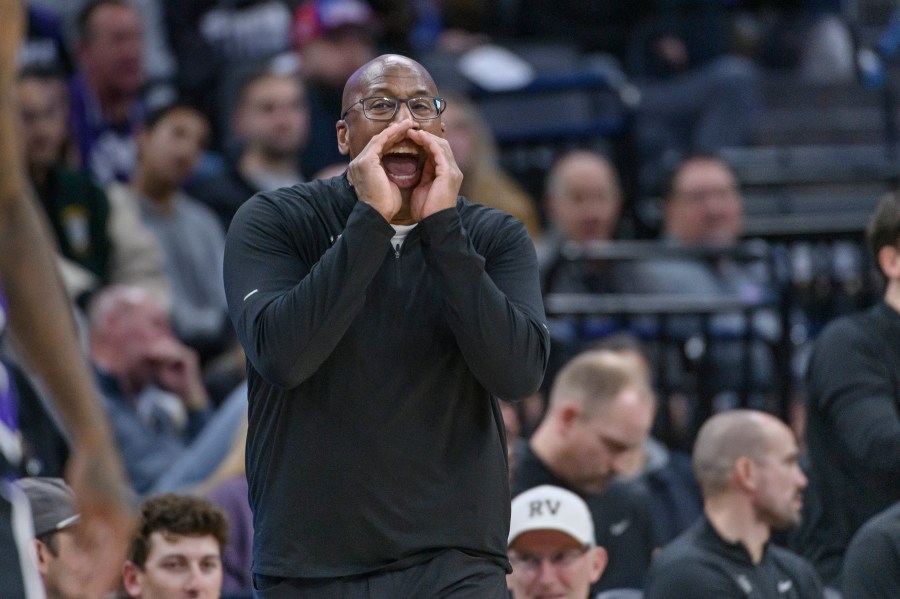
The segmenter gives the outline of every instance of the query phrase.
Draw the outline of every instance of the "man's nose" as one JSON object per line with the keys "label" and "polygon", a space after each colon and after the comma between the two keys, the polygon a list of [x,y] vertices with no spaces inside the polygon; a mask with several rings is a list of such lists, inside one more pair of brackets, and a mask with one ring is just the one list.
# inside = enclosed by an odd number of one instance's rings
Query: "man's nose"
{"label": "man's nose", "polygon": [[395,116],[398,122],[409,121],[413,122],[418,127],[418,121],[414,118],[410,108],[407,102],[400,102],[398,108],[397,113]]}

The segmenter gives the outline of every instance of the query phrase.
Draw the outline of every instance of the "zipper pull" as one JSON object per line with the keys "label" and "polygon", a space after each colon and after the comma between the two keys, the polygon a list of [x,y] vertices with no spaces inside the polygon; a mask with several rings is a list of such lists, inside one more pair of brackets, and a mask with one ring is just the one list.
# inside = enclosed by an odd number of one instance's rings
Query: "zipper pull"
{"label": "zipper pull", "polygon": [[396,244],[394,248],[394,252],[395,258],[399,258],[400,256],[400,252],[401,246],[398,242],[398,244]]}

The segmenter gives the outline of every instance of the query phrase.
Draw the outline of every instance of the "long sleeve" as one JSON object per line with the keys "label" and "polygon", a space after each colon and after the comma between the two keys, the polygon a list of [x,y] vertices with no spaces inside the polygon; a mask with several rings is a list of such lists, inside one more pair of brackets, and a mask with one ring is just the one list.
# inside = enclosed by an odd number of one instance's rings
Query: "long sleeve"
{"label": "long sleeve", "polygon": [[468,366],[483,386],[499,397],[506,399],[518,399],[533,393],[540,385],[549,355],[549,332],[546,326],[537,270],[537,261],[533,245],[521,223],[511,218],[503,220],[497,230],[492,232],[487,256],[479,255],[474,248],[456,210],[444,210],[421,221],[425,258],[428,266],[438,272],[445,300],[445,314]]}
{"label": "long sleeve", "polygon": [[[886,347],[877,333],[860,327],[855,321],[845,320],[821,334],[811,360],[807,379],[811,398],[818,404],[816,408],[831,422],[844,460],[852,464],[853,470],[871,472],[873,477],[900,477],[900,416],[898,416],[895,383],[897,375],[890,370],[897,367],[896,358],[890,359],[891,350]],[[867,327],[872,321],[866,320]]]}
{"label": "long sleeve", "polygon": [[265,379],[277,386],[285,388],[295,387],[309,377],[333,351],[365,301],[367,286],[385,259],[393,231],[378,213],[363,203],[356,203],[343,231],[328,235],[334,244],[320,256],[307,249],[314,245],[317,232],[314,216],[299,223],[281,213],[276,202],[260,199],[241,208],[228,231],[225,252],[225,287],[232,321],[250,361]]}

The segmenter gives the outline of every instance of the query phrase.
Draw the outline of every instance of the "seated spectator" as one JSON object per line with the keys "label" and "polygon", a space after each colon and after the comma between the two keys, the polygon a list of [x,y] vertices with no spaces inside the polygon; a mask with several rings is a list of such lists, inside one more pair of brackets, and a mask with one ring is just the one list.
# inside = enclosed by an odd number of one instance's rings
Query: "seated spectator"
{"label": "seated spectator", "polygon": [[90,294],[102,285],[116,283],[141,285],[153,290],[168,306],[170,291],[169,280],[164,270],[162,250],[152,232],[140,223],[136,211],[120,204],[111,204],[106,195],[89,177],[66,166],[65,155],[68,144],[68,95],[63,77],[53,71],[27,69],[20,72],[17,89],[23,127],[23,135],[29,176],[55,234],[63,279],[72,298],[79,299]]}
{"label": "seated spectator", "polygon": [[232,115],[233,132],[237,148],[233,155],[226,155],[226,171],[200,180],[189,187],[191,195],[215,210],[226,230],[237,208],[255,193],[293,185],[304,180],[300,167],[300,156],[309,134],[310,120],[304,84],[295,75],[264,69],[249,74],[237,90],[237,97]]}
{"label": "seated spectator", "polygon": [[343,113],[342,97],[344,84],[355,71],[377,55],[377,39],[380,29],[371,7],[363,0],[306,0],[296,10],[293,17],[293,44],[299,56],[301,75],[307,84],[311,128],[309,141],[301,158],[301,164],[308,175],[334,163],[346,163],[346,157],[339,152],[336,142],[335,123]]}
{"label": "seated spectator", "polygon": [[[138,287],[114,286],[100,291],[88,307],[90,356],[96,372],[105,407],[134,490],[141,496],[156,491],[177,490],[202,481],[216,469],[232,441],[246,410],[246,394],[235,393],[232,398],[213,412],[201,376],[196,352],[179,341],[172,332],[166,311],[150,293]],[[179,480],[172,480],[171,472],[186,472]],[[162,479],[170,481],[160,489]]]}
{"label": "seated spectator", "polygon": [[145,500],[141,507],[139,524],[131,543],[128,557],[123,567],[123,585],[128,597],[143,599],[192,597],[217,599],[221,595],[222,573],[221,556],[229,535],[226,517],[220,510],[204,499],[186,495],[164,494]]}
{"label": "seated spectator", "polygon": [[561,263],[560,253],[564,244],[568,242],[587,243],[612,241],[616,236],[622,205],[622,193],[616,168],[606,156],[590,150],[572,150],[559,157],[547,173],[544,188],[544,207],[549,226],[537,243],[543,292],[595,293],[613,291],[616,287],[616,274],[608,264],[580,262]]}
{"label": "seated spectator", "polygon": [[799,451],[793,433],[783,422],[767,413],[747,410],[731,410],[714,415],[700,429],[693,451],[694,468],[704,499],[704,516],[655,556],[648,575],[644,595],[646,599],[677,597],[778,597],[787,596],[809,599],[824,597],[822,583],[810,564],[799,556],[771,542],[771,532],[795,526],[801,519],[802,492],[808,482],[799,465]]}
{"label": "seated spectator", "polygon": [[892,599],[900,596],[900,501],[869,520],[856,531],[847,549],[843,565],[842,587],[843,595],[849,599]]}
{"label": "seated spectator", "polygon": [[137,158],[135,135],[146,114],[147,108],[142,92],[146,80],[144,68],[143,41],[143,27],[140,14],[127,0],[99,0],[85,5],[78,16],[77,70],[70,84],[72,103],[71,118],[72,132],[82,166],[102,187],[114,181],[127,181],[133,173]]}
{"label": "seated spectator", "polygon": [[900,367],[900,205],[900,196],[893,192],[881,200],[870,220],[867,232],[869,247],[886,282],[882,300],[868,310],[835,319],[816,338],[806,374],[806,439],[809,459],[810,487],[807,494],[808,509],[796,546],[816,567],[826,584],[839,588],[844,553],[854,533],[868,520],[900,500],[900,388],[897,377]]}
{"label": "seated spectator", "polygon": [[[668,319],[664,334],[679,341],[704,333],[712,334],[712,343],[706,350],[709,370],[701,374],[697,369],[704,365],[702,355],[685,356],[696,365],[691,373],[714,395],[717,408],[735,407],[739,392],[746,389],[755,401],[762,401],[774,388],[775,378],[773,346],[781,334],[780,323],[774,309],[765,307],[766,302],[775,302],[778,290],[765,260],[741,261],[729,257],[726,252],[736,248],[741,239],[743,206],[738,181],[729,166],[717,157],[700,155],[687,158],[672,173],[664,198],[663,241],[674,248],[710,250],[710,257],[668,256],[663,248],[658,259],[641,261],[629,267],[629,276],[624,279],[623,292],[670,294],[706,298],[734,299],[764,308],[754,310],[750,319],[740,312],[723,312],[712,314],[707,331],[700,315],[685,315]],[[748,346],[744,339],[747,326],[752,328],[753,343]],[[750,380],[745,380],[745,364],[749,360]]]}
{"label": "seated spectator", "polygon": [[608,558],[606,550],[596,544],[593,519],[586,503],[577,495],[568,490],[550,485],[541,485],[519,494],[512,500],[510,532],[508,541],[510,561],[513,569],[506,579],[515,599],[539,599],[550,596],[560,599],[588,599],[591,585],[599,580],[606,566]]}
{"label": "seated spectator", "polygon": [[73,530],[78,524],[79,519],[74,492],[61,478],[39,477],[28,477],[17,480],[15,484],[24,491],[30,505],[34,532],[34,545],[36,550],[38,566],[47,599],[82,599],[90,563],[84,557],[84,550],[79,545]]}
{"label": "seated spectator", "polygon": [[654,398],[645,378],[636,371],[627,359],[609,351],[589,351],[578,355],[565,365],[553,381],[546,415],[528,441],[523,440],[516,448],[516,469],[512,492],[517,494],[539,485],[550,484],[568,489],[581,495],[590,507],[596,529],[596,543],[609,551],[609,563],[603,578],[593,585],[593,592],[614,588],[641,588],[652,551],[656,547],[648,497],[641,486],[631,482],[616,480],[629,453],[646,441],[653,420]]}
{"label": "seated spectator", "polygon": [[164,252],[166,271],[172,283],[172,319],[174,330],[180,339],[200,352],[202,362],[223,353],[236,343],[232,327],[228,319],[223,284],[224,231],[216,215],[208,208],[182,191],[182,186],[193,173],[207,140],[208,127],[206,118],[192,107],[174,103],[150,114],[138,136],[139,158],[135,173],[130,185],[112,185],[107,192],[118,201],[138,206],[144,223],[154,232]]}
{"label": "seated spectator", "polygon": [[[694,477],[689,454],[670,448],[653,436],[648,436],[644,443],[628,452],[620,476],[628,480],[635,480],[645,488],[650,498],[654,532],[657,540],[661,544],[669,542],[695,522],[702,512],[702,500]],[[632,361],[633,368],[646,378],[648,385],[653,387],[653,371],[650,360],[638,339],[626,333],[620,333],[605,338],[591,345],[592,349],[612,351]]]}
{"label": "seated spectator", "polygon": [[[606,156],[591,150],[576,149],[567,152],[558,157],[548,172],[544,184],[543,206],[548,225],[536,243],[543,293],[608,293],[617,291],[621,284],[620,278],[625,271],[619,264],[611,262],[566,259],[562,253],[566,243],[588,244],[609,242],[615,239],[622,207],[622,193],[616,168]],[[545,387],[553,380],[553,374],[575,355],[582,351],[590,341],[610,334],[620,327],[618,320],[610,315],[594,315],[584,318],[551,316],[549,322],[553,340]]]}
{"label": "seated spectator", "polygon": [[463,96],[443,94],[447,105],[441,116],[445,138],[449,143],[457,164],[465,176],[459,193],[471,201],[502,210],[516,217],[524,223],[533,239],[540,235],[541,225],[535,200],[499,165],[498,150],[492,132],[475,105]]}

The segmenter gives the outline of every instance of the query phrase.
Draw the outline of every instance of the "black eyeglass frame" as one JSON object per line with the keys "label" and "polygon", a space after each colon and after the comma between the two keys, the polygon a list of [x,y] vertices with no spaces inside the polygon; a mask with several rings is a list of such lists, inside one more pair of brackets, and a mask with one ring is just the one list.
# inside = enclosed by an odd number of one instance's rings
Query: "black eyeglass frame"
{"label": "black eyeglass frame", "polygon": [[[436,96],[418,96],[411,98],[393,98],[385,96],[370,96],[358,100],[352,104],[342,112],[340,119],[344,120],[347,114],[357,105],[362,106],[363,114],[368,120],[377,121],[391,121],[396,115],[402,103],[406,105],[414,119],[418,121],[427,121],[436,119],[443,113],[446,107],[446,102],[442,97]],[[389,101],[394,103],[394,109],[389,116],[382,118],[371,118],[365,108],[364,102],[374,99],[380,99]],[[429,100],[437,107],[437,115],[430,117],[418,117],[410,107],[409,103],[415,100]]]}

